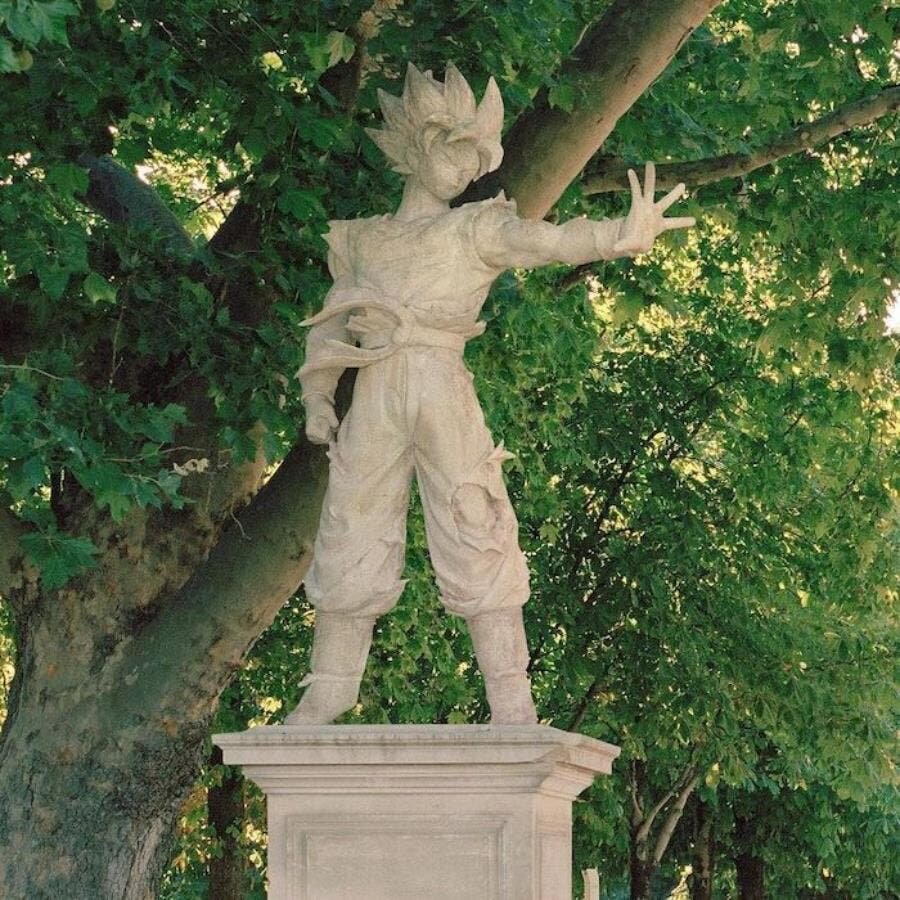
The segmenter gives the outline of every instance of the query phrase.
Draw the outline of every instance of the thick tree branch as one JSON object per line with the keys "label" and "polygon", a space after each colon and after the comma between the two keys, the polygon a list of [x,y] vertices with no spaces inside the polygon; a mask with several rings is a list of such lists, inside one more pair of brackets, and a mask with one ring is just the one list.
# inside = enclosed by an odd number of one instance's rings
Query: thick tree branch
{"label": "thick tree branch", "polygon": [[88,170],[89,178],[88,190],[84,198],[86,203],[110,221],[119,224],[126,224],[158,230],[164,240],[167,251],[177,259],[189,260],[194,254],[193,242],[176,217],[163,202],[158,193],[109,156],[96,157],[89,154],[82,154],[77,161]]}
{"label": "thick tree branch", "polygon": [[579,96],[572,112],[550,107],[546,90],[539,94],[532,108],[515,123],[504,140],[505,158],[500,170],[478,181],[473,189],[462,196],[463,201],[494,195],[501,186],[518,202],[520,214],[529,218],[543,218],[609,135],[620,118],[663,71],[690,35],[720,0],[616,0],[599,21],[587,33],[560,74],[576,86]]}
{"label": "thick tree branch", "polygon": [[[831,113],[812,122],[805,123],[786,133],[771,140],[752,153],[732,154],[692,161],[662,164],[657,165],[657,188],[668,189],[682,182],[690,186],[697,186],[724,179],[743,176],[785,157],[802,152],[827,142],[852,129],[870,124],[900,109],[900,86],[895,85],[884,89],[877,94],[843,105]],[[598,161],[583,185],[584,194],[595,194],[628,189],[627,171],[631,164],[616,158],[606,158]]]}
{"label": "thick tree branch", "polygon": [[127,672],[109,672],[114,685],[109,704],[125,715],[136,709],[161,722],[195,721],[211,715],[216,698],[253,643],[299,585],[308,567],[326,481],[327,459],[321,448],[303,445],[294,450],[230,528],[225,531],[207,559],[177,593],[168,600],[158,615],[135,637],[127,655]]}

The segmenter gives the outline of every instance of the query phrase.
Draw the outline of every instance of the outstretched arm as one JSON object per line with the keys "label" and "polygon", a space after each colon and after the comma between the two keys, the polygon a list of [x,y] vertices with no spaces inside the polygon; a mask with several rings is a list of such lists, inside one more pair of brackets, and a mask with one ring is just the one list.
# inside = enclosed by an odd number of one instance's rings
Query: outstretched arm
{"label": "outstretched arm", "polygon": [[664,212],[684,195],[684,184],[679,185],[656,203],[653,198],[655,187],[655,166],[648,162],[645,173],[645,185],[643,192],[634,170],[628,170],[632,191],[632,206],[625,219],[605,220],[574,219],[560,226],[510,217],[498,223],[486,215],[476,222],[475,239],[479,254],[486,263],[497,268],[521,267],[530,268],[554,262],[574,264],[638,255],[649,250],[659,233],[676,228],[690,227],[696,223],[692,217],[664,219]]}

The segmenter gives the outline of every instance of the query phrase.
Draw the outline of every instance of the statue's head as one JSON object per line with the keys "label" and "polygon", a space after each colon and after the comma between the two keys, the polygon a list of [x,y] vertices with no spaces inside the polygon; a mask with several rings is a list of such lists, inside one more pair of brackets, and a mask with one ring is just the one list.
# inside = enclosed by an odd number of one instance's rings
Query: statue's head
{"label": "statue's head", "polygon": [[474,94],[463,76],[452,64],[447,64],[444,83],[435,80],[430,71],[422,72],[409,63],[402,97],[396,97],[379,89],[378,95],[386,126],[382,130],[366,129],[368,133],[389,159],[394,170],[404,175],[414,175],[433,193],[443,199],[451,199],[461,193],[470,182],[500,165],[503,153],[500,141],[503,121],[503,102],[494,78],[490,79],[481,103],[476,105]]}

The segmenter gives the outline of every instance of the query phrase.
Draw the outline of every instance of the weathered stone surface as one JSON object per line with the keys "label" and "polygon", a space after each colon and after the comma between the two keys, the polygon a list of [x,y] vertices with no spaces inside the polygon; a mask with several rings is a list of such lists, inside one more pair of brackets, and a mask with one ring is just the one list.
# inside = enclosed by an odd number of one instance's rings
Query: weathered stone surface
{"label": "weathered stone surface", "polygon": [[[664,218],[665,211],[683,195],[683,184],[654,201],[654,168],[648,164],[644,190],[631,170],[632,208],[625,219],[597,221],[575,219],[560,225],[522,219],[504,195],[451,208],[450,202],[474,180],[500,165],[503,103],[492,78],[479,105],[459,70],[448,64],[443,83],[410,65],[402,98],[379,92],[386,128],[368,131],[407,183],[396,214],[330,222],[328,266],[334,282],[321,311],[310,319],[305,362],[299,373],[310,441],[329,445],[330,475],[305,591],[319,613],[307,690],[289,724],[328,723],[355,704],[376,617],[391,610],[402,592],[407,510],[411,480],[416,477],[425,517],[429,550],[444,607],[468,621],[495,723],[536,723],[527,672],[528,657],[520,609],[529,596],[528,568],[518,542],[517,524],[500,467],[510,455],[489,433],[462,355],[466,342],[485,331],[478,317],[492,283],[504,269],[560,262],[575,264],[634,255],[647,251],[662,231],[693,225],[693,218]],[[339,425],[332,403],[338,379],[346,368],[358,369],[351,409]]]}

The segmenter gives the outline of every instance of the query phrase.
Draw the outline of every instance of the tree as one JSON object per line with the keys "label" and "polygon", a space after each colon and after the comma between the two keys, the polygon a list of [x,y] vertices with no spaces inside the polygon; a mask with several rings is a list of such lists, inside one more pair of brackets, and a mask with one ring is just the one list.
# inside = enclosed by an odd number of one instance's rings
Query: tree
{"label": "tree", "polygon": [[[256,640],[296,590],[308,563],[326,471],[324,456],[303,442],[293,374],[300,362],[301,320],[322,299],[324,220],[385,211],[398,186],[360,130],[373,116],[375,87],[391,85],[406,57],[439,68],[449,55],[475,83],[497,73],[510,115],[504,167],[470,196],[504,186],[529,216],[615,213],[618,200],[567,188],[582,172],[594,191],[619,160],[688,160],[719,178],[693,201],[707,224],[695,243],[627,267],[502,279],[485,313],[497,320],[471,357],[491,421],[521,456],[510,479],[537,573],[532,618],[536,684],[548,718],[620,741],[645,778],[632,787],[645,817],[675,786],[675,806],[661,804],[660,865],[690,792],[718,764],[730,785],[748,781],[742,752],[761,743],[743,703],[781,695],[767,721],[778,732],[803,680],[797,657],[787,679],[762,679],[746,637],[770,617],[793,623],[821,649],[823,614],[842,620],[838,643],[865,631],[861,598],[871,588],[876,612],[892,590],[883,524],[897,483],[888,483],[892,346],[879,329],[892,272],[895,157],[875,120],[897,108],[889,54],[893,13],[848,2],[771,5],[693,0],[480,4],[374,2],[314,5],[193,0],[165,13],[145,1],[86,4],[1,2],[0,255],[3,277],[0,584],[16,661],[0,749],[0,884],[10,895],[139,897],[154,892],[169,854],[171,829],[199,771],[218,698]],[[434,608],[410,602],[381,627],[367,707],[373,717],[476,718],[483,709],[471,673],[455,671],[464,638],[451,622],[427,630]],[[784,664],[795,650],[796,631],[755,655]],[[592,854],[625,840],[610,824],[591,829]],[[623,800],[598,786],[590,810],[612,813]],[[279,678],[303,661],[301,646],[279,651]],[[783,496],[798,514],[794,536],[784,537]],[[721,167],[727,153],[779,165]],[[293,603],[276,628],[303,635]],[[833,516],[859,533],[852,548],[840,540]],[[789,606],[801,590],[816,598],[808,615]],[[409,591],[428,600],[424,562]],[[598,274],[605,288],[589,301],[582,281]],[[760,471],[770,442],[777,476]],[[825,609],[845,587],[848,609]],[[734,560],[750,552],[760,564],[741,569]],[[730,616],[746,627],[729,631],[716,622]],[[410,678],[431,688],[410,698]]]}

